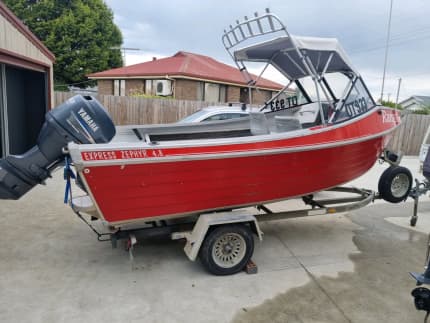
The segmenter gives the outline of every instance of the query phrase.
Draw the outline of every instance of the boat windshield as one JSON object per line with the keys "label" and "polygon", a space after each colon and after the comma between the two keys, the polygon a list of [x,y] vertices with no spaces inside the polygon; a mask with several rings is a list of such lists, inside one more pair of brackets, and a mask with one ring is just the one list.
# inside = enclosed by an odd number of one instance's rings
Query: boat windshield
{"label": "boat windshield", "polygon": [[339,101],[337,104],[335,112],[332,116],[331,122],[336,123],[345,121],[356,117],[363,114],[372,108],[376,105],[368,90],[362,81],[361,77],[356,77],[352,83],[347,94],[344,99]]}

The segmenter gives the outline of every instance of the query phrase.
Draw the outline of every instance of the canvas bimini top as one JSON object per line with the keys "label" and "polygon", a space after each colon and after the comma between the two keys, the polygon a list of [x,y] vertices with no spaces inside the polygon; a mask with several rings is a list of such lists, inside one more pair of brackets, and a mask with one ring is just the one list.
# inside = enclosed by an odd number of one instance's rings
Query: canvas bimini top
{"label": "canvas bimini top", "polygon": [[234,59],[238,61],[269,62],[290,80],[294,80],[311,75],[304,63],[303,59],[310,60],[310,64],[306,64],[315,69],[315,72],[319,75],[332,72],[353,73],[358,75],[338,40],[334,38],[324,38],[295,36],[292,35],[280,37],[234,51]]}

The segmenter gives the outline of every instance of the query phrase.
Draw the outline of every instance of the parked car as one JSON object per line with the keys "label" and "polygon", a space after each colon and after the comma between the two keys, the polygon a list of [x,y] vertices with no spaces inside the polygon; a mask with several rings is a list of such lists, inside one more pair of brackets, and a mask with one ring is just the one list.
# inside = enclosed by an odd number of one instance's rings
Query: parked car
{"label": "parked car", "polygon": [[178,121],[180,123],[194,123],[206,121],[210,121],[225,120],[249,116],[249,109],[245,108],[245,109],[240,106],[210,106],[201,109],[190,115]]}
{"label": "parked car", "polygon": [[425,159],[429,150],[430,144],[430,126],[427,130],[422,143],[419,154],[420,166],[420,171],[422,172]]}

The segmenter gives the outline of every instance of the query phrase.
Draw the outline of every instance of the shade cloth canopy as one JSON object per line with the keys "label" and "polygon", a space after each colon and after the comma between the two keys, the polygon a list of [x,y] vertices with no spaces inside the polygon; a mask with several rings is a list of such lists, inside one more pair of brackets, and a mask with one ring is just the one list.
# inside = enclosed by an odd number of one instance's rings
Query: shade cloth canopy
{"label": "shade cloth canopy", "polygon": [[264,42],[240,49],[234,52],[235,60],[242,61],[269,62],[288,78],[294,80],[311,75],[306,68],[296,49],[299,48],[300,52],[309,58],[317,73],[319,74],[323,72],[332,52],[333,56],[325,73],[338,72],[350,73],[352,72],[358,75],[349,60],[345,52],[337,39],[333,38],[301,37],[303,36],[283,36]]}

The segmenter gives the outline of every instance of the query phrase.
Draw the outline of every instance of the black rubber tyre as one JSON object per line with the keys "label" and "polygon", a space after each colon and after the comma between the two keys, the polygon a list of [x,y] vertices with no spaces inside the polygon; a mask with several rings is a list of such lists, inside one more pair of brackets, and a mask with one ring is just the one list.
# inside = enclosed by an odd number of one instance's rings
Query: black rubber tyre
{"label": "black rubber tyre", "polygon": [[399,166],[391,166],[384,171],[379,180],[378,186],[378,190],[381,197],[386,201],[392,203],[398,203],[405,200],[408,196],[411,189],[413,180],[411,172],[407,168]]}
{"label": "black rubber tyre", "polygon": [[252,256],[254,248],[254,241],[253,234],[248,226],[243,224],[229,224],[216,227],[208,232],[202,245],[199,252],[199,256],[202,263],[206,270],[215,275],[229,275],[234,274],[242,270],[246,265]]}
{"label": "black rubber tyre", "polygon": [[417,217],[411,217],[410,222],[410,226],[415,227],[417,222]]}

